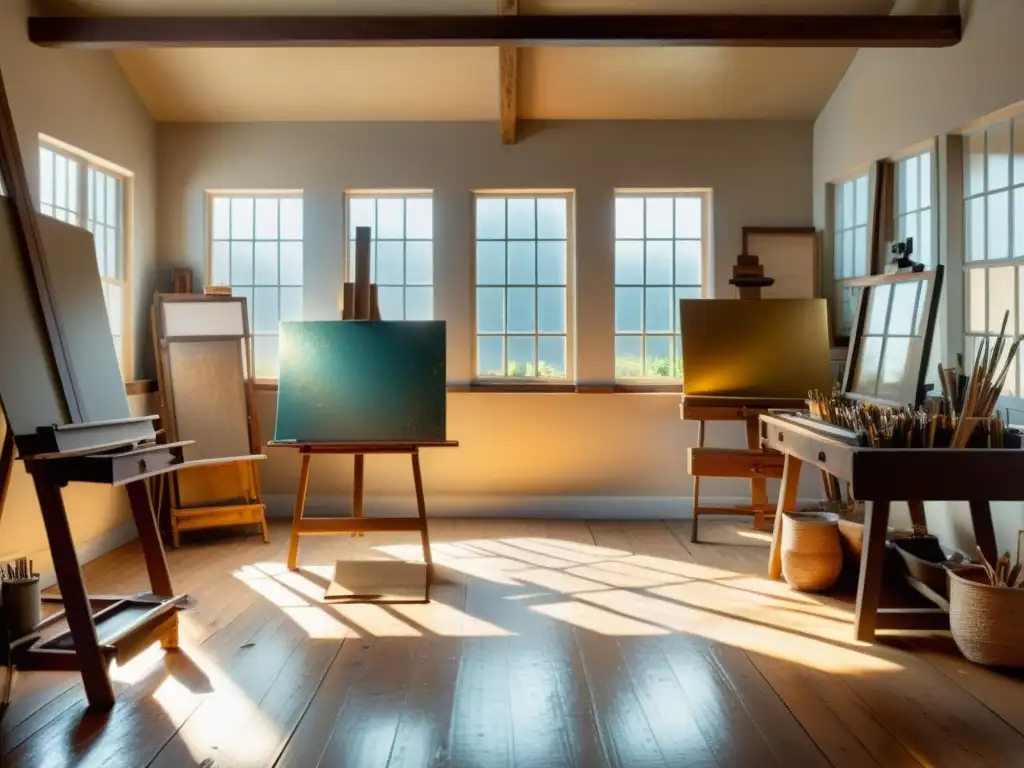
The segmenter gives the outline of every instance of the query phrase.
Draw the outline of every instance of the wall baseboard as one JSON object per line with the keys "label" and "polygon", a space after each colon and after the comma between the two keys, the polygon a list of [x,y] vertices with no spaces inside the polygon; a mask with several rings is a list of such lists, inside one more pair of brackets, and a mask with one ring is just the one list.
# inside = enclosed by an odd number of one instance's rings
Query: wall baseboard
{"label": "wall baseboard", "polygon": [[[134,520],[129,520],[106,532],[88,541],[76,544],[76,551],[80,565],[82,565],[100,557],[138,538]],[[56,585],[56,576],[54,570],[40,572],[40,586],[44,589]]]}
{"label": "wall baseboard", "polygon": [[[690,497],[652,496],[618,496],[548,495],[544,496],[431,494],[426,500],[428,515],[435,518],[531,518],[612,520],[623,519],[649,520],[666,519],[691,519],[692,506]],[[364,510],[367,516],[395,517],[415,514],[415,497],[411,495],[375,496],[366,499]],[[312,495],[306,498],[306,516],[346,515],[351,505],[348,496]],[[295,500],[292,494],[264,494],[268,517],[291,518]],[[749,498],[733,497],[704,497],[701,502],[711,506],[728,506],[749,503]],[[810,504],[816,503],[817,499],[799,501]]]}

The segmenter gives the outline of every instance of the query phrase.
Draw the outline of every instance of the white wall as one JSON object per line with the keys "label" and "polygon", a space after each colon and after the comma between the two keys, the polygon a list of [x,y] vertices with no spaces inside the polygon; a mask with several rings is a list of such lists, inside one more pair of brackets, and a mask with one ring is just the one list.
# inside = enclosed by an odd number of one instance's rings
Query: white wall
{"label": "white wall", "polygon": [[[38,134],[44,133],[123,166],[135,174],[135,225],[131,270],[135,327],[135,360],[148,353],[147,319],[155,259],[154,238],[155,126],[110,53],[100,52],[78,52],[40,48],[30,44],[25,35],[28,0],[0,0],[0,63],[32,193],[38,195]],[[65,494],[73,534],[83,560],[100,553],[132,532],[124,526],[129,517],[124,492],[98,486],[72,485]],[[48,571],[51,563],[31,481],[18,463],[0,524],[0,561],[16,554],[34,558],[37,570]],[[134,401],[133,409],[146,407]]]}
{"label": "white wall", "polygon": [[[205,191],[209,189],[303,189],[305,193],[305,306],[307,318],[335,318],[343,279],[342,259],[345,230],[341,197],[345,189],[386,188],[434,190],[435,317],[448,321],[448,381],[462,384],[472,379],[473,320],[473,189],[572,189],[576,196],[577,372],[581,383],[607,383],[613,379],[613,195],[616,187],[713,188],[714,285],[724,296],[744,225],[808,225],[811,220],[811,124],[774,122],[659,122],[526,123],[518,146],[502,147],[494,123],[428,123],[162,124],[158,126],[159,260],[162,269],[185,264],[203,276],[206,250]],[[636,514],[638,504],[649,510],[683,511],[690,491],[685,449],[695,441],[695,425],[678,420],[678,395],[508,394],[466,392],[449,394],[448,432],[462,443],[460,449],[435,451],[424,457],[425,483],[434,504],[465,511],[470,496],[486,511],[554,510],[572,506],[592,513],[611,504],[592,497],[616,497],[620,515]],[[367,489],[371,494],[411,492],[407,460],[384,457],[367,462]],[[265,493],[293,499],[298,472],[297,457],[275,450],[262,466]],[[348,463],[325,457],[314,471],[311,493],[333,495],[349,488]],[[744,434],[737,424],[711,426],[708,443],[741,445]],[[273,434],[274,393],[261,393],[258,406],[265,439]],[[709,496],[740,496],[747,484],[724,481],[703,486]],[[820,480],[809,476],[805,488],[816,497]]]}
{"label": "white wall", "polygon": [[[861,49],[814,126],[813,155],[814,223],[824,228],[826,183],[877,160],[893,155],[925,141],[939,138],[939,179],[952,181],[949,187],[940,186],[938,205],[946,221],[939,238],[940,258],[947,267],[945,298],[949,312],[950,348],[960,347],[958,315],[961,309],[959,190],[954,197],[960,177],[956,138],[947,141],[946,135],[1024,100],[1024,2],[1020,0],[959,0],[965,24],[962,42],[956,47],[930,50]],[[963,505],[951,505],[948,511],[929,504],[930,522],[936,533],[973,552],[970,520]],[[993,505],[1000,548],[1015,550],[1018,530],[1024,527],[1024,504]],[[935,2],[899,0],[894,13],[934,10]]]}

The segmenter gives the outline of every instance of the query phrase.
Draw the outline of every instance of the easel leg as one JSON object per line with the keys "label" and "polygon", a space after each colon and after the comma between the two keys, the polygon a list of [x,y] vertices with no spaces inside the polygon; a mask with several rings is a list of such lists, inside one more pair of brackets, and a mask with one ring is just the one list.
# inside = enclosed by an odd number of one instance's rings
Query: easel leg
{"label": "easel leg", "polygon": [[0,519],[2,519],[6,498],[13,470],[14,454],[14,442],[13,433],[10,427],[6,425],[2,448],[0,451]]}
{"label": "easel leg", "polygon": [[987,560],[994,566],[998,559],[998,552],[991,513],[990,502],[981,500],[971,500],[969,504],[973,527],[977,546],[979,547]]}
{"label": "easel leg", "polygon": [[293,516],[293,521],[289,544],[287,565],[289,569],[293,570],[297,569],[297,563],[299,540],[298,526],[302,518],[308,485],[311,454],[303,453],[295,506]]}
{"label": "easel leg", "polygon": [[774,522],[772,539],[770,551],[768,575],[770,580],[778,580],[782,575],[781,552],[781,541],[784,512],[795,510],[798,495],[799,481],[803,460],[789,454],[785,454],[783,475]]}
{"label": "easel leg", "polygon": [[114,703],[114,694],[106,662],[99,648],[97,635],[60,488],[50,480],[43,468],[38,468],[32,473],[66,616],[89,704],[96,709],[110,709]]}
{"label": "easel leg", "polygon": [[148,574],[153,594],[163,597],[170,597],[174,594],[164,549],[159,533],[148,490],[145,481],[134,481],[126,486],[133,516],[142,546]]}
{"label": "easel leg", "polygon": [[919,501],[907,501],[913,529],[916,534],[927,534],[928,529],[925,511],[924,502]]}
{"label": "easel leg", "polygon": [[[693,476],[692,506],[691,543],[698,543],[699,498],[700,476]],[[701,419],[697,424],[697,447],[701,449],[704,445],[704,438],[705,422]]]}
{"label": "easel leg", "polygon": [[885,554],[885,539],[889,520],[890,502],[886,501],[870,501],[865,504],[865,538],[862,551],[855,614],[855,631],[856,639],[863,642],[874,642],[877,614],[882,586],[883,566]]}
{"label": "easel leg", "polygon": [[[750,482],[751,488],[751,504],[755,507],[754,518],[754,529],[759,531],[764,530],[765,517],[763,509],[768,503],[766,478],[751,478]],[[759,419],[746,419],[747,450],[761,450],[760,437]]]}
{"label": "easel leg", "polygon": [[[352,504],[352,514],[353,518],[363,518],[364,486],[364,454],[354,454],[354,478]],[[351,535],[353,537],[365,535],[360,531],[353,531]]]}
{"label": "easel leg", "polygon": [[428,600],[433,571],[432,555],[430,546],[424,496],[418,450],[414,450],[411,456],[418,512],[421,528],[421,540],[427,575],[426,585],[427,589],[426,596]]}

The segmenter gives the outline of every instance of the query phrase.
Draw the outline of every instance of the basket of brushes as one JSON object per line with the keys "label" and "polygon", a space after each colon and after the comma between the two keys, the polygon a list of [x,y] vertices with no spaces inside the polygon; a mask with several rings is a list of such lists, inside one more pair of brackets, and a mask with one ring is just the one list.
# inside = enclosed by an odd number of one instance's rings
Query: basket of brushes
{"label": "basket of brushes", "polygon": [[11,641],[30,634],[41,621],[41,601],[39,576],[33,572],[32,561],[25,558],[19,558],[0,566],[0,602],[3,606],[3,615]]}
{"label": "basket of brushes", "polygon": [[1001,557],[993,567],[979,550],[982,564],[949,569],[950,589],[950,629],[957,647],[968,660],[982,665],[1001,667],[1024,667],[1024,578],[1019,550],[1016,565],[1012,566],[1008,552]]}

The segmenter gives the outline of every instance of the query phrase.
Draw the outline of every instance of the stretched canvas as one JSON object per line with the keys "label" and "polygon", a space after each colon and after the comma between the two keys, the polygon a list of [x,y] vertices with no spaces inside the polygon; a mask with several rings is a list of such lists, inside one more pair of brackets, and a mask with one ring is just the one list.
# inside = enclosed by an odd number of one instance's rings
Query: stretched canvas
{"label": "stretched canvas", "polygon": [[446,440],[446,404],[445,323],[441,321],[300,321],[280,323],[279,350],[280,367],[275,441],[314,442],[431,442]]}

